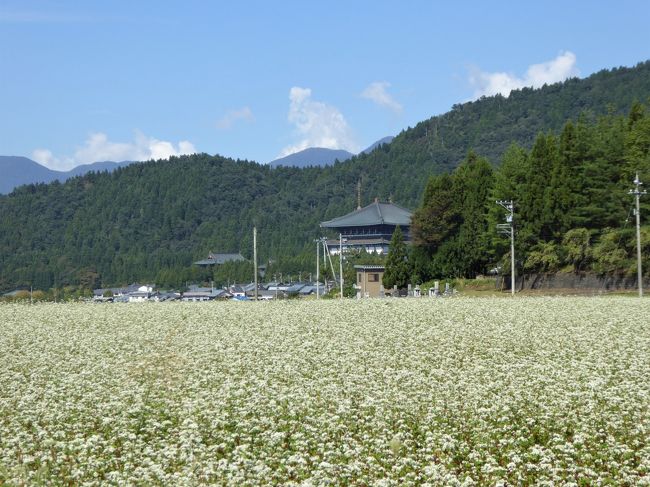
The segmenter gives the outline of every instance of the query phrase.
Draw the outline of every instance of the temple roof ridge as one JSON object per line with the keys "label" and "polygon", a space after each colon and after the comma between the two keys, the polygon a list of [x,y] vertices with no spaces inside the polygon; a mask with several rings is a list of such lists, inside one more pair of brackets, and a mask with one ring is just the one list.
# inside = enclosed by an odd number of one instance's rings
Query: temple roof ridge
{"label": "temple roof ridge", "polygon": [[381,225],[383,224],[392,225],[409,226],[410,224],[412,213],[408,210],[391,202],[387,203],[381,203],[377,198],[373,203],[342,216],[321,223],[321,227],[326,228],[335,228],[359,226]]}

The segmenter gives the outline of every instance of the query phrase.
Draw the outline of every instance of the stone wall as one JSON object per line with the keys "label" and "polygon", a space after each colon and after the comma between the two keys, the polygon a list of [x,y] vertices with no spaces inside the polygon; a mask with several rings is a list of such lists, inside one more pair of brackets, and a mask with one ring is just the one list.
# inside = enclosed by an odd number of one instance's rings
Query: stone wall
{"label": "stone wall", "polygon": [[[632,290],[637,289],[637,282],[636,277],[606,276],[600,276],[596,274],[586,273],[563,273],[549,274],[541,273],[539,274],[530,274],[522,276],[517,276],[516,281],[517,290],[546,289],[575,289],[601,291]],[[499,276],[496,283],[497,289],[510,290],[510,276]],[[650,290],[650,278],[646,277],[643,281],[643,287]]]}

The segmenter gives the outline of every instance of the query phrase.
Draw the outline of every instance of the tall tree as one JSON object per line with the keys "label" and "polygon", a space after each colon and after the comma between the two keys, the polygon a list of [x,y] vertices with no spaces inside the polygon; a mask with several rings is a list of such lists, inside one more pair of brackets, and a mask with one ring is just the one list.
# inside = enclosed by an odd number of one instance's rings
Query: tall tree
{"label": "tall tree", "polygon": [[441,243],[457,233],[461,218],[453,175],[444,173],[430,178],[425,189],[421,206],[413,212],[411,224],[411,233],[415,245],[424,249],[430,255],[436,252]]}
{"label": "tall tree", "polygon": [[[414,213],[412,232],[413,232],[418,276],[422,277],[427,270],[432,273],[425,278],[449,276],[473,277],[484,271],[489,258],[487,250],[489,240],[487,222],[488,203],[493,183],[493,172],[488,162],[471,151],[467,157],[452,175],[439,175],[429,180],[421,207]],[[423,252],[431,256],[431,267],[422,264]]]}
{"label": "tall tree", "polygon": [[557,156],[558,158],[556,140],[553,135],[539,134],[529,155],[528,174],[526,179],[525,190],[520,207],[520,226],[519,230],[520,238],[526,246],[532,246],[540,240],[547,240],[554,237],[554,223],[551,205],[549,201],[554,195],[550,184],[553,168],[556,164]]}
{"label": "tall tree", "polygon": [[[528,152],[518,144],[512,143],[503,155],[501,164],[494,175],[494,183],[488,204],[487,229],[488,242],[486,251],[492,264],[496,265],[500,257],[510,251],[510,240],[497,232],[497,225],[505,222],[505,209],[501,206],[496,204],[497,200],[514,201],[515,212],[518,213],[525,191],[525,185],[528,174]],[[519,248],[519,239],[516,239],[516,244]]]}
{"label": "tall tree", "polygon": [[494,180],[492,168],[486,159],[479,157],[472,150],[464,161],[457,169],[455,173],[455,189],[459,202],[462,223],[460,225],[456,242],[456,250],[457,260],[456,267],[458,276],[473,278],[477,275],[484,272],[489,259],[486,251],[489,240],[487,215],[489,208],[489,202]]}
{"label": "tall tree", "polygon": [[391,288],[396,285],[400,289],[407,287],[411,273],[408,260],[408,256],[403,234],[401,228],[397,226],[392,236],[386,261],[385,270],[382,281],[385,288]]}
{"label": "tall tree", "polygon": [[639,103],[635,103],[632,108],[628,117],[628,131],[626,135],[625,142],[626,161],[627,165],[625,172],[625,178],[630,181],[638,172],[642,181],[650,181],[650,117],[646,113],[645,107]]}

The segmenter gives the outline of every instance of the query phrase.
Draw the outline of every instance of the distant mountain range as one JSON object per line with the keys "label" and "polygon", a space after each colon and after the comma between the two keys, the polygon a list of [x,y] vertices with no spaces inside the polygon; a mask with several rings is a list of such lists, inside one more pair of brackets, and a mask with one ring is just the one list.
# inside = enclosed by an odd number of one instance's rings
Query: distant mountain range
{"label": "distant mountain range", "polygon": [[[275,160],[268,163],[273,167],[283,166],[290,167],[326,166],[332,164],[336,161],[342,162],[356,155],[348,151],[344,150],[321,148],[308,148],[303,150]],[[388,144],[393,140],[394,136],[387,136],[377,141],[364,150],[360,152],[364,154],[370,152],[382,144]]]}
{"label": "distant mountain range", "polygon": [[115,162],[107,161],[81,165],[74,168],[68,171],[58,171],[50,169],[28,158],[19,156],[0,156],[0,194],[8,194],[16,187],[27,184],[40,183],[48,183],[57,180],[63,182],[70,178],[83,175],[92,171],[97,172],[108,171],[112,171],[117,168],[131,164],[127,161],[121,162]]}
{"label": "distant mountain range", "polygon": [[[106,161],[80,165],[68,171],[58,171],[50,169],[28,158],[20,156],[0,156],[0,194],[9,194],[15,188],[26,184],[47,183],[57,180],[63,182],[73,177],[81,176],[91,171],[95,172],[112,171],[120,167],[129,165],[132,161],[115,162]],[[322,148],[309,148],[304,150],[273,161],[269,164],[274,167],[281,166],[293,167],[324,166],[331,165],[337,160],[342,162],[356,155],[347,151]],[[392,135],[381,139],[364,150],[360,154],[369,153],[380,145],[390,143],[393,139]]]}

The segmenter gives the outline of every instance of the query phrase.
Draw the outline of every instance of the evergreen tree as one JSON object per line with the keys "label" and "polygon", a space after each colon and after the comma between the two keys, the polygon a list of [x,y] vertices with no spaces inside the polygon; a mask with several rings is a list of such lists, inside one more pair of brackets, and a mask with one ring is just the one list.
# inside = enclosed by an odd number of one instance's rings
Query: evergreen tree
{"label": "evergreen tree", "polygon": [[646,115],[644,106],[637,103],[633,106],[628,119],[628,130],[625,138],[626,168],[624,178],[630,181],[638,174],[642,181],[650,181],[650,116]]}
{"label": "evergreen tree", "polygon": [[550,201],[553,196],[553,192],[550,185],[553,169],[557,164],[556,160],[558,156],[556,140],[553,135],[539,134],[535,142],[529,156],[528,173],[525,185],[525,189],[520,206],[521,210],[521,224],[519,232],[521,240],[528,246],[534,245],[540,240],[552,239],[554,235],[554,229],[553,210]]}
{"label": "evergreen tree", "polygon": [[444,172],[443,174],[431,177],[426,186],[421,206],[414,211],[411,222],[411,232],[415,246],[424,249],[430,256],[435,253],[440,244],[457,233],[461,218],[453,176]]}
{"label": "evergreen tree", "polygon": [[403,289],[408,285],[411,272],[409,266],[407,250],[402,230],[398,225],[392,236],[386,261],[385,270],[382,281],[385,288],[391,288],[396,285],[398,289]]}
{"label": "evergreen tree", "polygon": [[[493,184],[493,172],[488,162],[471,151],[466,159],[452,175],[442,175],[431,178],[425,192],[422,205],[414,214],[412,228],[415,249],[412,253],[417,256],[417,276],[425,280],[435,277],[473,277],[484,271],[490,256],[486,251],[489,239],[487,223],[488,204]],[[423,257],[427,253],[431,258],[431,266],[424,265]],[[429,275],[424,275],[429,270]]]}
{"label": "evergreen tree", "polygon": [[[486,252],[492,265],[496,266],[500,258],[510,251],[510,240],[501,234],[497,233],[497,225],[505,223],[506,210],[495,202],[501,200],[514,202],[516,214],[519,210],[525,190],[525,185],[528,174],[528,155],[526,150],[517,144],[512,143],[503,155],[501,165],[494,175],[494,183],[488,203],[487,226],[487,245]],[[520,246],[519,239],[515,239],[518,251]],[[508,266],[510,261],[507,258]]]}
{"label": "evergreen tree", "polygon": [[553,223],[552,228],[553,238],[559,242],[562,237],[573,225],[573,211],[575,207],[578,188],[577,175],[580,164],[575,126],[569,121],[565,126],[560,137],[557,157],[553,161],[549,190],[546,202]]}
{"label": "evergreen tree", "polygon": [[456,276],[462,277],[473,278],[478,274],[483,273],[488,262],[488,256],[485,251],[489,240],[487,222],[487,216],[490,203],[489,199],[494,181],[492,168],[486,159],[478,157],[474,152],[470,152],[467,158],[455,172],[455,191],[457,195],[462,220],[456,241]]}

